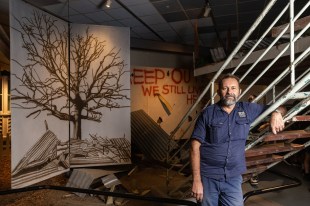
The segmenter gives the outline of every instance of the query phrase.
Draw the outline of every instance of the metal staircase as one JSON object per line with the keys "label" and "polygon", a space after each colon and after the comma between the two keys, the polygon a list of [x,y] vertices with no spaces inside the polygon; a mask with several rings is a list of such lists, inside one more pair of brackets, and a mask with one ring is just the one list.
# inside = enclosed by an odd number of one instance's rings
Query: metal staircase
{"label": "metal staircase", "polygon": [[[306,127],[300,129],[292,130],[292,125],[296,125],[300,121],[310,121],[307,109],[310,103],[310,63],[309,59],[310,49],[310,42],[309,29],[310,25],[309,10],[310,1],[296,0],[287,0],[287,4],[282,8],[275,8],[280,11],[278,15],[274,20],[256,41],[250,50],[245,53],[242,51],[243,56],[239,58],[243,47],[249,40],[253,31],[258,28],[263,28],[264,17],[275,7],[277,0],[271,0],[264,10],[225,61],[220,63],[221,64],[195,103],[182,119],[170,136],[171,141],[174,141],[176,133],[179,129],[209,91],[209,104],[213,104],[217,100],[216,91],[218,78],[224,73],[233,73],[240,77],[240,82],[243,92],[239,100],[244,101],[246,96],[251,94],[256,84],[265,85],[263,91],[254,99],[254,103],[263,101],[271,106],[252,124],[246,147],[246,160],[248,169],[244,176],[244,181],[248,181],[251,176],[261,173],[302,150],[310,145],[310,129]],[[284,118],[286,122],[286,129],[282,132],[275,135],[270,132],[268,127],[259,131],[256,130],[258,125],[268,121],[268,117],[279,105],[292,105],[292,102],[297,100],[300,102],[290,108]],[[169,189],[169,182],[174,180],[170,172],[172,170],[176,170],[180,173],[186,173],[184,170],[189,168],[189,161],[180,165],[177,158],[179,153],[184,150],[188,150],[189,141],[185,141],[175,153],[168,152],[166,161],[172,165],[167,171],[167,185]],[[190,176],[177,188],[170,189],[170,195],[184,198],[189,194],[191,177]],[[274,41],[263,50],[256,50],[261,41],[272,33]],[[216,65],[212,65],[201,68],[195,69],[196,76],[208,73]],[[285,15],[290,16],[288,24],[280,25],[283,20]],[[185,137],[179,137],[181,140]]]}

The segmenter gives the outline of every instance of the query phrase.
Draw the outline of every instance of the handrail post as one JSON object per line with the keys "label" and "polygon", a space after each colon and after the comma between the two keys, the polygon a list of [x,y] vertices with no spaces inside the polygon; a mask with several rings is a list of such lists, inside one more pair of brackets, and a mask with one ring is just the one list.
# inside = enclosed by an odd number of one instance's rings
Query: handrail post
{"label": "handrail post", "polygon": [[272,89],[272,101],[274,104],[276,97],[276,93],[275,84]]}
{"label": "handrail post", "polygon": [[295,56],[294,37],[295,36],[294,33],[294,0],[290,0],[290,58],[291,76],[291,86],[292,88],[295,84],[295,64],[293,64],[294,60],[295,60]]}
{"label": "handrail post", "polygon": [[214,81],[212,81],[211,84],[211,95],[210,100],[211,98],[211,104],[214,104]]}

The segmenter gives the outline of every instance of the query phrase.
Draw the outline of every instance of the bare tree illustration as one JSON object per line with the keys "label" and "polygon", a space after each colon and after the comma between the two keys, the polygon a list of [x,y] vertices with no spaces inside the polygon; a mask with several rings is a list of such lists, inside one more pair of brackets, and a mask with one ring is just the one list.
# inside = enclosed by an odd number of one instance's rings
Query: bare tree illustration
{"label": "bare tree illustration", "polygon": [[[34,11],[32,17],[25,17],[20,20],[16,19],[20,27],[19,31],[22,41],[22,47],[25,51],[27,56],[26,61],[14,60],[22,69],[22,75],[13,74],[21,84],[12,91],[12,100],[20,100],[18,101],[13,101],[13,107],[18,108],[31,110],[27,116],[35,118],[44,112],[59,119],[73,123],[73,138],[81,139],[81,126],[82,120],[87,120],[100,122],[103,115],[100,108],[110,108],[108,109],[127,107],[122,101],[129,99],[124,90],[129,90],[122,83],[122,78],[125,73],[124,67],[126,66],[124,61],[120,55],[120,49],[113,48],[107,51],[107,42],[100,40],[92,34],[87,29],[84,35],[75,34],[69,37],[67,26],[59,26],[57,20],[41,12]],[[70,45],[70,56],[68,47]]]}

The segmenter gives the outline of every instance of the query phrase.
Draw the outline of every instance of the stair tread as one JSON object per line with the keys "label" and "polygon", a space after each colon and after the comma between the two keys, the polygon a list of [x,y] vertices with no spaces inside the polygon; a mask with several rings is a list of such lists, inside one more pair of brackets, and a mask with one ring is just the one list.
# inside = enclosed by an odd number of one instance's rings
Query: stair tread
{"label": "stair tread", "polygon": [[276,134],[269,134],[264,137],[263,141],[267,142],[268,141],[282,140],[289,139],[305,138],[309,138],[310,136],[310,131],[300,130],[293,130],[289,131],[284,131],[280,133]]}
{"label": "stair tread", "polygon": [[310,115],[298,115],[296,116],[295,116],[290,120],[294,122],[301,121],[310,121]]}
{"label": "stair tread", "polygon": [[261,155],[278,153],[282,152],[286,152],[290,151],[297,150],[304,148],[304,145],[296,144],[291,144],[278,143],[274,144],[265,145],[254,147],[246,151],[245,154],[246,157],[260,156]]}
{"label": "stair tread", "polygon": [[270,154],[266,155],[258,156],[254,156],[246,158],[246,165],[247,167],[255,165],[270,163],[282,160],[283,158],[284,157],[280,155]]}
{"label": "stair tread", "polygon": [[255,165],[257,166],[247,168],[246,172],[242,175],[244,175],[254,173],[260,173],[266,170],[267,168],[267,166],[265,165]]}

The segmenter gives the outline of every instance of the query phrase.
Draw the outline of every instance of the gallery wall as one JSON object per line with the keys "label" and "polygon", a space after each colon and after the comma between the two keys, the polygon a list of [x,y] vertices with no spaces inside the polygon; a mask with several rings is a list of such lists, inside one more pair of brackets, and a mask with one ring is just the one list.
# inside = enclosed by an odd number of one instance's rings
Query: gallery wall
{"label": "gallery wall", "polygon": [[[196,79],[191,71],[187,69],[152,67],[131,67],[131,95],[132,99],[131,106],[131,111],[143,110],[169,135],[177,126],[187,112],[196,101],[200,93],[203,84]],[[183,134],[186,129],[194,120],[201,108],[201,106],[195,109],[190,117],[179,130],[173,139],[188,138],[192,130],[189,130],[184,136]]]}
{"label": "gallery wall", "polygon": [[29,5],[20,0],[13,0],[11,4],[11,55],[12,143],[12,188],[24,187],[65,172],[73,167],[80,167],[125,164],[131,163],[130,102],[130,53],[129,28],[124,28],[76,24],[70,24],[70,34],[67,23]]}
{"label": "gallery wall", "polygon": [[[142,110],[169,135],[173,132],[187,112],[198,98],[205,85],[209,83],[204,77],[194,78],[192,68],[192,57],[189,52],[181,53],[150,51],[130,49],[129,28],[76,24],[70,24],[70,35],[67,23],[29,5],[20,0],[14,0],[11,4],[11,58],[12,106],[12,188],[27,186],[67,171],[71,168],[80,167],[126,164],[131,164],[131,127],[130,113],[138,110]],[[187,130],[188,126],[192,124],[209,97],[207,95],[193,111],[172,139],[189,138],[192,130]],[[252,93],[256,94],[263,89],[256,86]]]}
{"label": "gallery wall", "polygon": [[180,53],[174,53],[162,51],[160,53],[159,51],[143,50],[131,49],[130,60],[131,58],[131,65],[134,66],[154,67],[169,68],[177,68],[186,69],[192,71],[193,65],[193,59],[192,55],[188,54]]}

